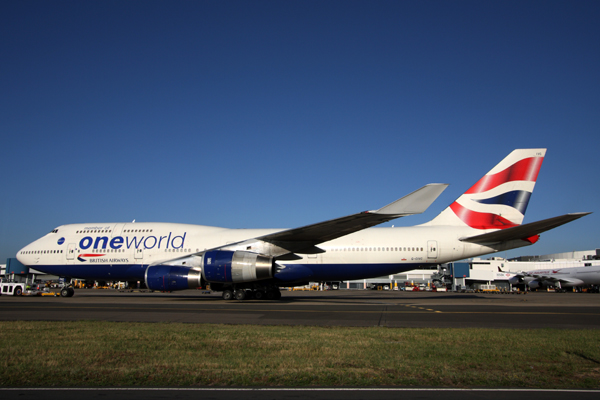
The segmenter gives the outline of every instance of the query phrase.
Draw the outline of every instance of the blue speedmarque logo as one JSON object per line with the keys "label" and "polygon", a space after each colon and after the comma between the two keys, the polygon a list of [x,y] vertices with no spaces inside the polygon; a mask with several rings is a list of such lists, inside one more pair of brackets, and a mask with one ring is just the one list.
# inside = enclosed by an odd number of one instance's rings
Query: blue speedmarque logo
{"label": "blue speedmarque logo", "polygon": [[57,245],[61,245],[65,242],[65,238],[63,237],[59,239],[57,243],[59,244]]}

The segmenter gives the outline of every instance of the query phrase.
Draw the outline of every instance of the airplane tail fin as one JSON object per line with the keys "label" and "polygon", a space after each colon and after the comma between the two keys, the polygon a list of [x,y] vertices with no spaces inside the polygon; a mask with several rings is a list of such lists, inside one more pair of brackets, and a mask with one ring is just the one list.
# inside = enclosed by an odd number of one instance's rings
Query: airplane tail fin
{"label": "airplane tail fin", "polygon": [[521,225],[532,192],[534,188],[539,171],[547,149],[517,149],[512,152],[493,168],[476,183],[434,219],[424,225],[436,225],[467,226],[480,230],[505,229]]}

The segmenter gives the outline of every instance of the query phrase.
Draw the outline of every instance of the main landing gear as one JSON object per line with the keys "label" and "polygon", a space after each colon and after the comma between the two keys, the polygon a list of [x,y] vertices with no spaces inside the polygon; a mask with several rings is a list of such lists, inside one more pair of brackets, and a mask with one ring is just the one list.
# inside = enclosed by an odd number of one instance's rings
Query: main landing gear
{"label": "main landing gear", "polygon": [[60,296],[63,297],[72,297],[74,294],[74,288],[71,286],[66,286],[68,287],[63,287],[60,292]]}
{"label": "main landing gear", "polygon": [[253,298],[257,300],[279,300],[281,297],[281,291],[277,288],[269,288],[267,289],[258,289],[254,290],[246,289],[238,289],[234,290],[230,289],[225,289],[222,294],[222,298],[225,300],[230,300],[235,299],[239,301],[247,300]]}

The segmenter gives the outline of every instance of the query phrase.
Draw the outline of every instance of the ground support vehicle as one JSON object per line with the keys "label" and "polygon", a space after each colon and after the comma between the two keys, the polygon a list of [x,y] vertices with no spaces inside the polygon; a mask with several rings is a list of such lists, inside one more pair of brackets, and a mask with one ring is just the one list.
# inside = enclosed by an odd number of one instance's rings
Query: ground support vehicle
{"label": "ground support vehicle", "polygon": [[0,282],[0,295],[11,295],[18,296],[22,295],[25,289],[26,284],[21,282]]}

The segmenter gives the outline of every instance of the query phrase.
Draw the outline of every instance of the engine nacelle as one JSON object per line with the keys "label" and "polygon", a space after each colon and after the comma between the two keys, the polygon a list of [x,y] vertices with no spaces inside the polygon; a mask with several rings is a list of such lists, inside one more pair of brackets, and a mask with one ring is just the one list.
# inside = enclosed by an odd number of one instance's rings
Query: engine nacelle
{"label": "engine nacelle", "polygon": [[533,280],[529,282],[528,281],[528,285],[531,289],[535,289],[539,288],[543,286],[542,282],[541,282],[537,280]]}
{"label": "engine nacelle", "polygon": [[152,290],[163,291],[170,291],[190,289],[194,289],[202,286],[200,270],[182,266],[157,265],[148,267],[145,274],[145,281],[148,288]]}
{"label": "engine nacelle", "polygon": [[508,280],[509,283],[513,285],[522,284],[524,281],[523,277],[518,275],[517,275],[510,277]]}
{"label": "engine nacelle", "polygon": [[246,251],[232,251],[216,250],[204,253],[202,263],[202,276],[206,281],[223,283],[230,282],[234,283],[239,282],[248,282],[273,278],[273,258]]}

